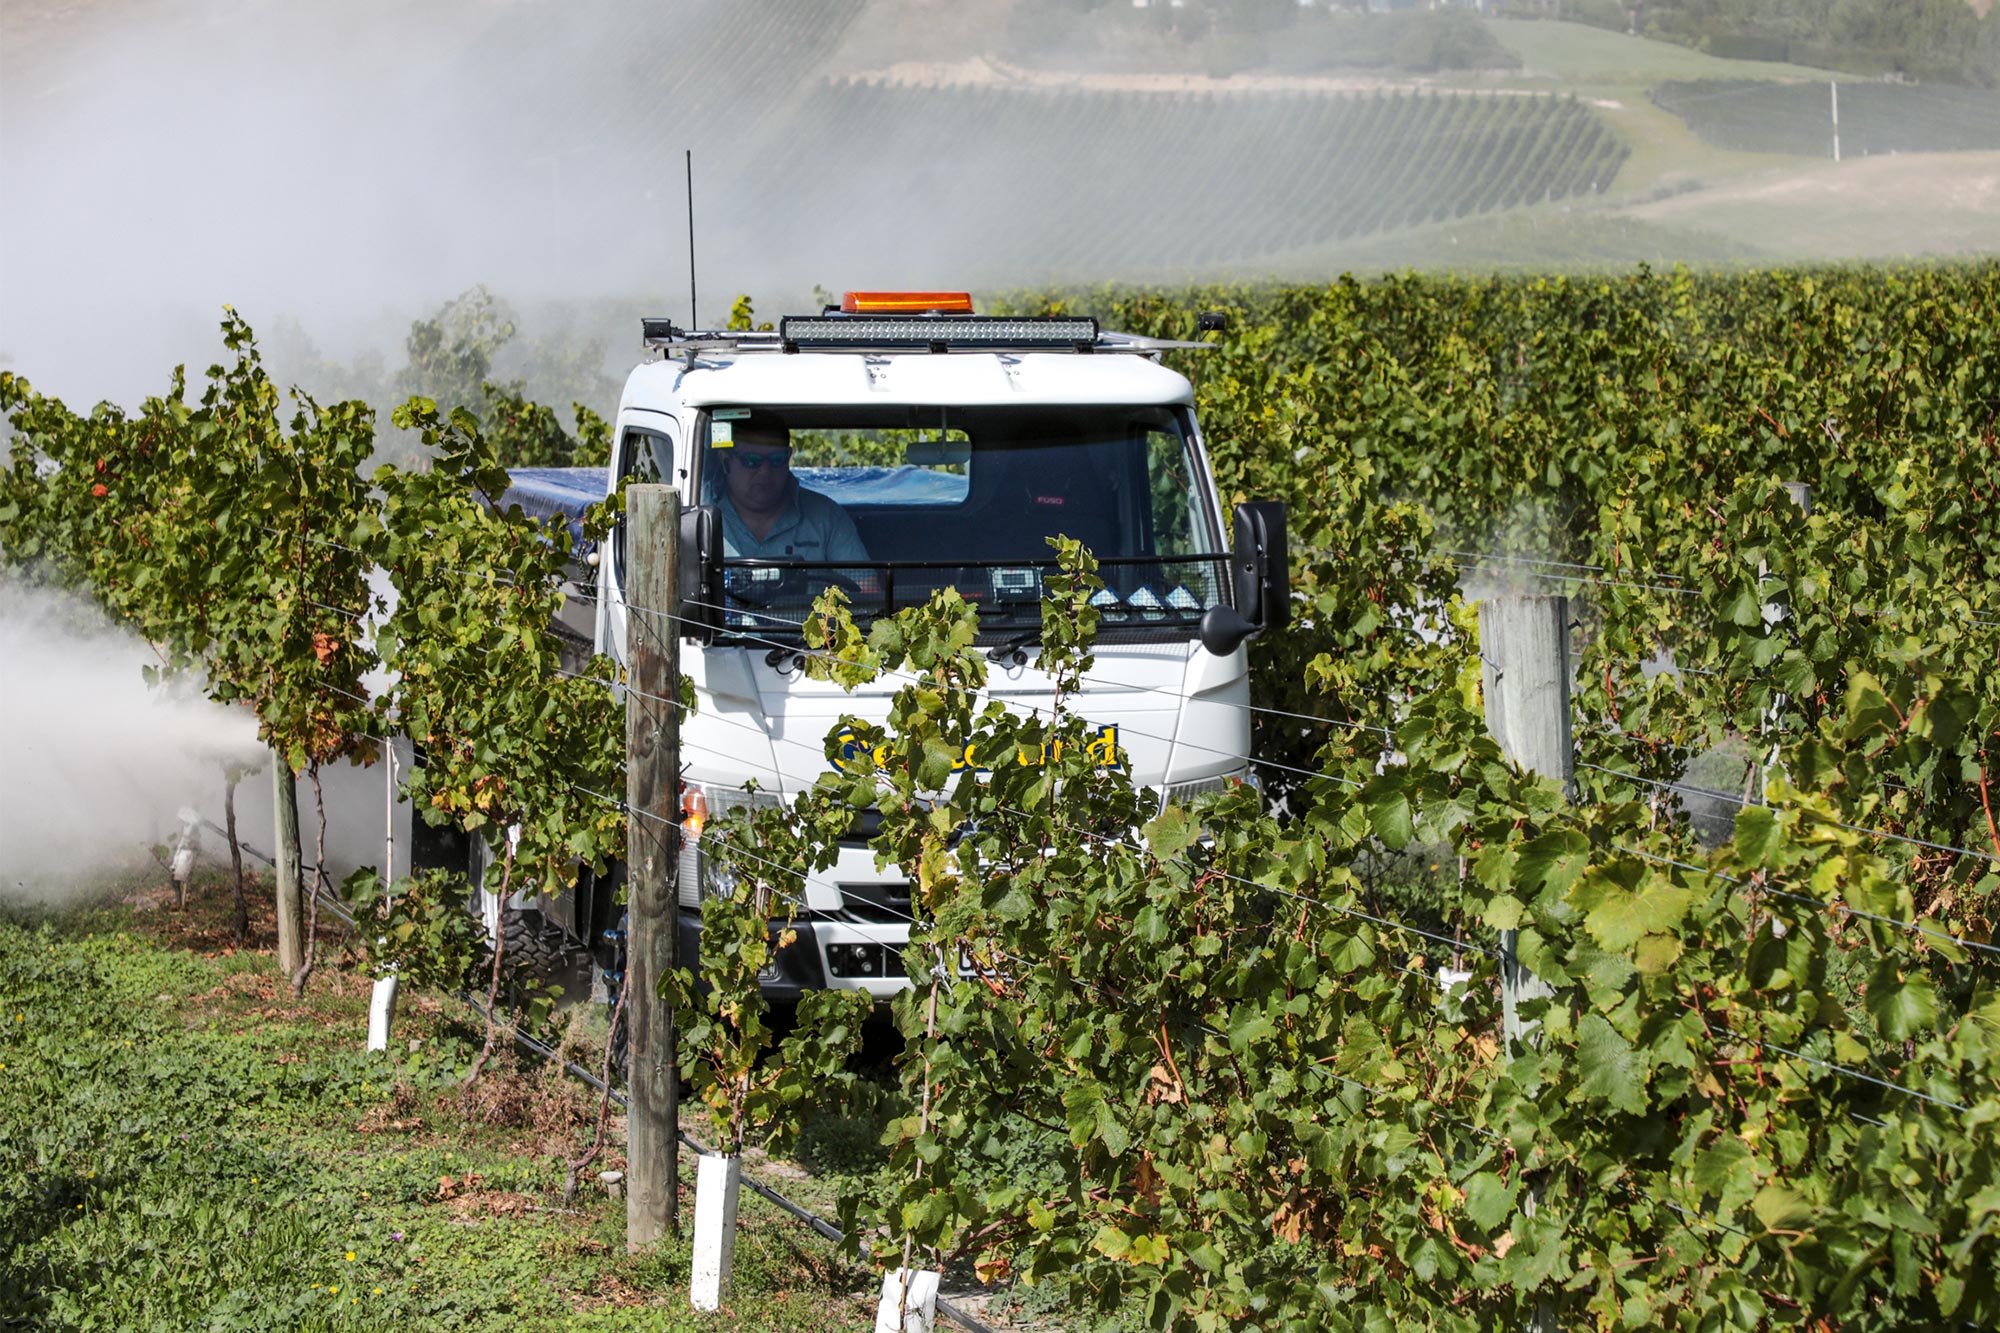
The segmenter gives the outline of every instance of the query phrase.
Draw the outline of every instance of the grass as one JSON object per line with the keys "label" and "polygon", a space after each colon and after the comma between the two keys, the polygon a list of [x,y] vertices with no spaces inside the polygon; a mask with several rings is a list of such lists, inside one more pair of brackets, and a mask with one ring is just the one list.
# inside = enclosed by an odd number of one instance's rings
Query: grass
{"label": "grass", "polygon": [[[362,1052],[368,986],[334,933],[307,998],[295,1002],[275,974],[268,911],[242,949],[228,939],[225,893],[211,885],[184,914],[155,905],[154,895],[0,920],[0,1329],[430,1328],[847,1330],[872,1327],[874,1274],[837,1259],[824,1240],[745,1192],[732,1304],[717,1318],[698,1317],[686,1303],[689,1252],[683,1242],[637,1258],[624,1254],[623,1208],[594,1186],[566,1208],[560,1194],[566,1163],[590,1137],[595,1096],[552,1070],[505,1062],[462,1100],[458,1085],[481,1036],[462,1009],[433,997],[406,998],[389,1055]],[[830,1188],[793,1172],[786,1185],[831,1213]],[[622,1136],[614,1134],[602,1166],[622,1167]],[[692,1218],[692,1169],[684,1169],[683,1218]]]}
{"label": "grass", "polygon": [[1554,80],[1566,87],[1606,89],[1648,87],[1659,81],[1686,79],[1828,79],[1826,70],[1788,64],[1720,58],[1674,43],[1623,34],[1584,24],[1566,21],[1485,19],[1488,29],[1505,47],[1521,56],[1525,66],[1518,77],[1527,82]]}

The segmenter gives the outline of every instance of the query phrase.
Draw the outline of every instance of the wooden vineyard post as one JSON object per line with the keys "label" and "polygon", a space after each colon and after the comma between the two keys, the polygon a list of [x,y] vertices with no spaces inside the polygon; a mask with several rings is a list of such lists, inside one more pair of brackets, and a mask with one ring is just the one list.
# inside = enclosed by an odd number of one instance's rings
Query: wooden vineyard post
{"label": "wooden vineyard post", "polygon": [[629,1024],[627,1223],[627,1251],[638,1253],[678,1230],[678,1080],[674,1013],[658,994],[659,978],[676,965],[679,774],[678,743],[678,577],[679,498],[675,488],[638,484],[627,491],[626,586],[629,681],[626,699]]}
{"label": "wooden vineyard post", "polygon": [[[1574,763],[1570,710],[1569,607],[1565,596],[1508,596],[1485,601],[1480,607],[1479,625],[1487,727],[1509,759],[1532,772],[1560,781],[1566,797],[1573,795]],[[1500,932],[1504,1040],[1510,1057],[1515,1045],[1533,1042],[1536,1023],[1521,1017],[1521,1005],[1553,994],[1552,988],[1525,968],[1518,958],[1518,930]],[[1555,1322],[1546,1306],[1538,1305],[1528,1324],[1531,1333],[1551,1333]],[[1536,1204],[1533,1186],[1524,1193],[1523,1210],[1532,1215]]]}
{"label": "wooden vineyard post", "polygon": [[278,970],[288,981],[298,973],[304,962],[304,933],[301,889],[302,869],[295,776],[282,754],[272,751],[275,834],[275,893]]}

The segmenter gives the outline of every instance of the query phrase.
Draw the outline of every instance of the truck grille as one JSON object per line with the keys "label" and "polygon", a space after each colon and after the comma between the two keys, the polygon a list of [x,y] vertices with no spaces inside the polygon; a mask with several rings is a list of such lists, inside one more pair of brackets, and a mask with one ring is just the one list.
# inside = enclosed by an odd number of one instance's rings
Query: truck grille
{"label": "truck grille", "polygon": [[842,883],[835,885],[842,897],[842,908],[818,914],[826,918],[864,924],[909,924],[912,917],[910,889],[907,883],[882,884],[872,883]]}

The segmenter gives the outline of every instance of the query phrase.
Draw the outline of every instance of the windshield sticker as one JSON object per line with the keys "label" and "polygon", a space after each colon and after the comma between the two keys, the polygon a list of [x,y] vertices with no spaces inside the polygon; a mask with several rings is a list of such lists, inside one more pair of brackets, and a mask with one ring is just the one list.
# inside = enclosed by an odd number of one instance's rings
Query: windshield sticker
{"label": "windshield sticker", "polygon": [[728,448],[733,447],[733,425],[728,421],[718,420],[711,423],[710,442],[712,448]]}
{"label": "windshield sticker", "polygon": [[[871,751],[852,729],[844,729],[835,736],[840,748],[829,763],[836,772],[863,773],[886,768],[893,755],[892,747],[886,742]],[[1101,769],[1124,769],[1125,755],[1118,743],[1118,726],[1111,724],[1099,728],[1086,743],[1086,750],[1095,767]],[[1020,766],[1039,766],[1053,756],[1060,757],[1064,748],[1060,743],[1048,742],[1039,751],[1023,750],[1016,754],[1015,761]],[[977,743],[968,743],[954,759],[953,773],[970,769],[977,773],[989,773],[991,768],[977,763]]]}

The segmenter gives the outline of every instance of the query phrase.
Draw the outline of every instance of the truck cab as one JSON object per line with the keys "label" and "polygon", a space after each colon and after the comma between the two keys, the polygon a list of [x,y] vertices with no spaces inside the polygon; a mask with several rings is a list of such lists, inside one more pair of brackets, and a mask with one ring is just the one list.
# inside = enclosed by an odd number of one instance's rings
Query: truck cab
{"label": "truck cab", "polygon": [[[841,308],[787,319],[767,333],[698,333],[646,320],[648,359],[628,376],[604,491],[626,481],[672,484],[691,519],[681,560],[694,568],[677,614],[681,664],[699,703],[681,722],[684,836],[679,883],[685,950],[698,933],[701,904],[737,872],[700,834],[702,823],[737,805],[789,801],[831,768],[867,761],[837,731],[844,717],[884,721],[896,678],[850,691],[806,676],[803,625],[822,589],[842,587],[860,624],[954,588],[980,611],[979,643],[992,660],[987,694],[1018,710],[1049,710],[1054,682],[1035,668],[1043,579],[1055,570],[1051,536],[1078,538],[1098,557],[1100,633],[1095,665],[1067,706],[1089,720],[1095,760],[1170,798],[1250,777],[1246,637],[1285,615],[1282,508],[1240,506],[1233,555],[1186,378],[1160,362],[1170,343],[1099,331],[1093,319],[978,317],[964,296],[849,296]],[[911,927],[909,889],[895,866],[878,867],[864,813],[829,870],[808,876],[793,943],[763,979],[774,1000],[816,988],[854,988],[884,998],[907,985],[900,954]],[[596,562],[595,648],[629,666],[625,550],[615,534]],[[736,499],[768,505],[778,470],[802,522],[749,537]]]}

